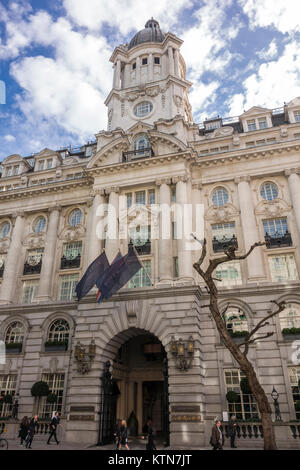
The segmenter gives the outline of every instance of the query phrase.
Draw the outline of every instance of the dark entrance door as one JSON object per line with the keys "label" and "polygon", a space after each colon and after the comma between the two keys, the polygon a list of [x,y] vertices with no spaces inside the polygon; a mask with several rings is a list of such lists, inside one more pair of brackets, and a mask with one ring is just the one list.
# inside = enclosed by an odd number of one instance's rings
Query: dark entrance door
{"label": "dark entrance door", "polygon": [[114,430],[116,423],[116,411],[117,399],[120,392],[116,383],[111,377],[110,366],[110,362],[106,361],[103,374],[101,378],[102,386],[102,398],[101,403],[100,422],[98,444],[96,445],[104,445],[112,443],[114,439]]}

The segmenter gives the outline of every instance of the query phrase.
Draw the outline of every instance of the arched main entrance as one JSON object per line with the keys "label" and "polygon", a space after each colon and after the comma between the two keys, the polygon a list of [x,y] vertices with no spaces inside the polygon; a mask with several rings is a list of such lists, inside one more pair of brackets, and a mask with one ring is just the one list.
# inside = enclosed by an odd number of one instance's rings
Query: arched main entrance
{"label": "arched main entrance", "polygon": [[100,423],[99,444],[106,444],[112,442],[115,424],[118,419],[127,419],[130,437],[141,435],[145,424],[150,416],[157,434],[157,439],[161,440],[165,445],[169,445],[169,413],[168,390],[168,375],[167,356],[163,345],[153,334],[141,329],[132,328],[122,333],[123,343],[119,343],[120,338],[114,338],[113,342],[118,345],[112,361],[106,363],[105,369],[102,378],[102,410],[100,414]]}

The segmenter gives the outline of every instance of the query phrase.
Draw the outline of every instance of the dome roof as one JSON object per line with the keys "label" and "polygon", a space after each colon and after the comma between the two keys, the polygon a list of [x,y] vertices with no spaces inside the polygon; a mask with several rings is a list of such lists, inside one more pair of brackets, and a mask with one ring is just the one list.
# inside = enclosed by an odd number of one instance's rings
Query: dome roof
{"label": "dome roof", "polygon": [[145,29],[142,30],[136,33],[135,35],[131,40],[129,44],[128,49],[132,49],[134,47],[142,43],[151,42],[155,42],[159,43],[163,42],[165,36],[162,32],[159,25],[158,21],[157,21],[152,18],[145,23]]}

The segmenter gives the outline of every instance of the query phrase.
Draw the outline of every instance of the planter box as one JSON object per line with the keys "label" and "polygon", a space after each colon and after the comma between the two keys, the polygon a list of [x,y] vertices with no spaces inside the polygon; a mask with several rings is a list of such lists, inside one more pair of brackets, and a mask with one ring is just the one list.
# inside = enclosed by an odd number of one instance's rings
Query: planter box
{"label": "planter box", "polygon": [[18,346],[14,347],[6,347],[6,354],[20,354],[22,351],[22,346]]}
{"label": "planter box", "polygon": [[293,341],[300,340],[300,334],[285,334],[287,335],[283,335],[284,340],[291,341]]}
{"label": "planter box", "polygon": [[66,351],[68,346],[67,344],[62,344],[60,345],[45,345],[45,352],[51,352],[58,351],[56,352]]}

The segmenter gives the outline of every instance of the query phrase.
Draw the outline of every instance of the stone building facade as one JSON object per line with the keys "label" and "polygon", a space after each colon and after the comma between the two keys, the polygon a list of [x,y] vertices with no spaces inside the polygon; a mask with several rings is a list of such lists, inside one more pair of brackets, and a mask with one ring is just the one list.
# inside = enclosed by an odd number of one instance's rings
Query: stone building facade
{"label": "stone building facade", "polygon": [[[111,57],[114,69],[113,87],[106,100],[109,128],[96,134],[96,140],[76,149],[43,150],[29,157],[11,155],[3,160],[0,184],[0,339],[6,343],[6,362],[0,365],[0,392],[18,397],[20,417],[38,412],[41,421],[48,419],[55,408],[62,412],[64,440],[93,444],[107,440],[111,423],[118,418],[129,419],[131,432],[140,434],[147,416],[152,416],[156,428],[167,442],[179,446],[196,446],[208,444],[211,421],[225,411],[238,416],[246,434],[259,433],[258,412],[252,397],[240,392],[241,372],[230,354],[222,344],[207,307],[207,291],[192,266],[201,250],[189,250],[185,242],[177,236],[178,227],[173,214],[169,224],[170,238],[151,237],[155,227],[161,235],[162,216],[151,218],[153,204],[179,204],[202,205],[204,212],[204,230],[210,257],[218,256],[228,244],[235,244],[240,255],[257,241],[266,239],[266,245],[257,249],[244,261],[225,264],[217,272],[221,306],[231,304],[224,322],[237,340],[273,308],[272,300],[287,300],[287,309],[277,318],[273,318],[266,331],[275,331],[273,336],[252,346],[249,354],[269,399],[274,386],[278,392],[282,418],[285,423],[299,419],[295,404],[299,399],[300,359],[297,355],[300,323],[300,140],[300,98],[296,98],[281,109],[252,108],[236,118],[212,118],[199,125],[194,123],[188,97],[191,83],[186,80],[186,65],[180,53],[181,40],[171,33],[164,34],[155,20],[151,19],[129,44],[117,46]],[[143,267],[128,284],[107,301],[96,303],[94,289],[78,303],[74,295],[74,288],[88,266],[104,248],[111,263],[119,248],[125,255],[130,238],[135,242]],[[126,201],[129,230],[122,238],[108,237],[100,208],[109,203],[119,214],[120,200]],[[45,380],[58,402],[50,404],[31,395],[32,384]],[[298,442],[296,426],[283,425],[279,434],[283,446],[291,446]],[[111,399],[107,401],[103,379],[105,373],[112,374],[109,382]],[[226,395],[229,390],[237,391],[239,403],[228,403]],[[11,405],[2,403],[0,421],[11,413]],[[79,361],[79,345],[86,349],[84,361]],[[183,347],[186,360],[173,352]],[[99,238],[99,223],[105,234]],[[137,214],[143,217],[136,223]]]}

